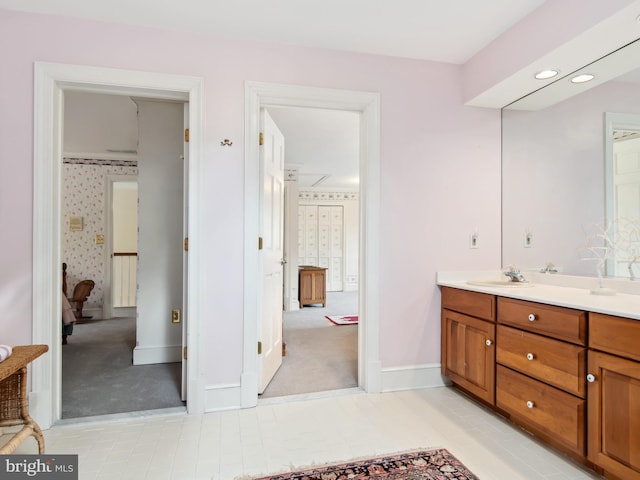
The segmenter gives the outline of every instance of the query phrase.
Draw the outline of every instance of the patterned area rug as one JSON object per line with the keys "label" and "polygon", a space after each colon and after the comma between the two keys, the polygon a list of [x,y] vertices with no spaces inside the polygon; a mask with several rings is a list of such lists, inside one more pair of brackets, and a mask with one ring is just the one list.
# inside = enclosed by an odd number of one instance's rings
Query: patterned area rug
{"label": "patterned area rug", "polygon": [[295,472],[284,473],[259,478],[254,480],[346,480],[369,479],[394,480],[436,480],[455,479],[480,480],[472,473],[458,460],[445,449],[434,449],[436,450],[420,451],[395,454],[363,460],[354,461],[336,465],[311,468]]}
{"label": "patterned area rug", "polygon": [[328,320],[337,325],[349,325],[358,324],[358,315],[334,315],[332,316],[325,316]]}

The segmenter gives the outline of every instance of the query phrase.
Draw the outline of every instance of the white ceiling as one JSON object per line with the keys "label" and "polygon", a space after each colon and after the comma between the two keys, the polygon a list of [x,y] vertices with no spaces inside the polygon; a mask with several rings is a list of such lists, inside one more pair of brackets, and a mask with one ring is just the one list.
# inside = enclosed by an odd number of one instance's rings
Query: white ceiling
{"label": "white ceiling", "polygon": [[319,189],[358,190],[359,132],[359,114],[352,112],[306,108],[284,107],[269,107],[267,110],[285,137],[285,167],[297,170],[299,186],[303,188],[313,187]]}
{"label": "white ceiling", "polygon": [[[227,35],[306,46],[461,64],[465,62],[505,31],[542,4],[544,0],[282,0],[0,0],[0,8],[116,22],[142,26],[170,28]],[[322,111],[321,109],[272,109],[272,115],[286,137],[285,151],[287,164],[298,169],[301,187],[308,187],[325,177],[316,187],[322,189],[355,189],[358,172],[358,117],[354,113]]]}
{"label": "white ceiling", "polygon": [[238,36],[308,46],[462,64],[506,30],[542,4],[543,0],[269,0],[0,0],[0,8],[22,11],[95,19],[136,25],[165,27],[185,30]]}

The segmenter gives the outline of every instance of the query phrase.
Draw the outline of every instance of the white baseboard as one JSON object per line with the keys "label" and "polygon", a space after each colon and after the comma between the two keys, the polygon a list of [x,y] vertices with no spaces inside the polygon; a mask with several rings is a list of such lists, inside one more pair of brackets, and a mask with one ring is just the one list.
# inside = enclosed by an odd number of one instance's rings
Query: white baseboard
{"label": "white baseboard", "polygon": [[239,384],[229,384],[223,385],[209,386],[205,388],[205,412],[212,412],[217,411],[238,409],[241,408],[241,388]]}
{"label": "white baseboard", "polygon": [[[386,369],[381,371],[381,391],[386,392],[444,386],[450,384],[440,373],[440,364],[429,364],[425,365]],[[205,388],[205,400],[204,411],[209,412],[238,409],[255,406],[255,402],[244,399],[244,406],[242,397],[240,384],[221,385],[209,386]],[[372,380],[369,390],[370,393],[376,393],[375,388],[378,382]]]}
{"label": "white baseboard", "polygon": [[423,388],[432,387],[444,386],[449,384],[446,378],[441,375],[441,364],[430,364],[397,368],[382,369],[382,391],[385,392]]}
{"label": "white baseboard", "polygon": [[139,365],[181,362],[182,346],[180,345],[174,345],[170,346],[155,346],[147,347],[135,346],[133,353],[133,365]]}
{"label": "white baseboard", "polygon": [[126,318],[135,317],[136,315],[136,307],[113,307],[112,309],[113,317],[116,318]]}
{"label": "white baseboard", "polygon": [[[103,317],[102,307],[89,307],[91,308],[84,307],[82,312],[84,317],[90,317],[93,319],[102,319]],[[73,309],[75,314],[75,306],[76,305],[72,305],[74,307]]]}

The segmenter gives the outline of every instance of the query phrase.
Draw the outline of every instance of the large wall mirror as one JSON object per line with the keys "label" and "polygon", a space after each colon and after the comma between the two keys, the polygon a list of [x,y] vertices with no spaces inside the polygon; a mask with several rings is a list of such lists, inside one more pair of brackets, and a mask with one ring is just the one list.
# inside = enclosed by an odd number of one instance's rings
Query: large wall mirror
{"label": "large wall mirror", "polygon": [[[543,270],[550,262],[563,274],[592,276],[601,275],[640,278],[640,39],[504,108],[502,112],[502,260],[504,266],[514,265],[521,269]],[[570,81],[576,73],[588,73],[596,76],[590,83],[574,84]]]}

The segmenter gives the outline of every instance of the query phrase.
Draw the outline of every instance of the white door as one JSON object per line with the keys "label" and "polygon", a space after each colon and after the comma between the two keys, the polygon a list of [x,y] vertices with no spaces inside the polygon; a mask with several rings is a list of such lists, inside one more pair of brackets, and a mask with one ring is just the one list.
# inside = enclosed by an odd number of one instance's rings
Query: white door
{"label": "white door", "polygon": [[261,278],[261,320],[258,335],[259,346],[258,365],[258,392],[262,394],[282,363],[283,280],[283,226],[284,204],[284,137],[265,109],[261,109],[260,119],[262,136],[262,145],[260,149],[260,178],[261,182],[260,196],[261,214],[260,225],[261,249],[259,253]]}
{"label": "white door", "polygon": [[189,147],[188,143],[189,121],[189,103],[184,103],[184,117],[183,121],[185,134],[184,135],[183,158],[184,162],[183,167],[183,234],[184,238],[183,249],[183,296],[182,304],[183,308],[182,313],[182,356],[181,397],[182,401],[186,401],[187,391],[187,328],[188,314],[187,307],[188,303],[187,299],[188,285],[188,211],[189,177]]}
{"label": "white door", "polygon": [[318,266],[327,268],[327,280],[326,291],[343,291],[343,262],[344,226],[343,219],[344,215],[342,206],[318,206]]}
{"label": "white door", "polygon": [[178,363],[183,357],[180,348],[182,344],[182,326],[174,314],[182,311],[184,286],[183,275],[184,251],[183,246],[184,234],[183,211],[184,189],[183,178],[184,169],[183,104],[137,98],[139,123],[138,162],[139,167],[138,178],[139,200],[138,221],[139,225],[138,242],[138,277],[136,343],[133,356],[135,365],[159,363]]}
{"label": "white door", "polygon": [[633,138],[614,143],[614,163],[613,174],[614,196],[614,219],[618,222],[616,232],[616,244],[619,250],[615,254],[615,275],[625,277],[638,276],[638,272],[634,270],[634,265],[640,264],[640,246],[638,228],[640,224],[640,138]]}
{"label": "white door", "polygon": [[301,264],[306,265],[318,266],[328,268],[326,291],[343,291],[344,216],[343,206],[301,205],[299,209],[298,239],[299,257]]}

